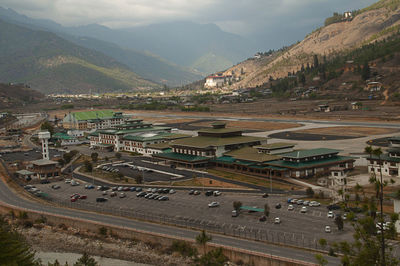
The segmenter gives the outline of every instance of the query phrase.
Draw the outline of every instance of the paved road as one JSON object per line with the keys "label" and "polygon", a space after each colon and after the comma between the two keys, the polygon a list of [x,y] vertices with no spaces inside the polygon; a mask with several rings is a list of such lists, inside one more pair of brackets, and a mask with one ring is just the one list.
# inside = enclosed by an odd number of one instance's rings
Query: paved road
{"label": "paved road", "polygon": [[209,116],[189,115],[185,115],[181,114],[177,115],[171,114],[156,114],[152,113],[150,114],[142,113],[137,114],[146,117],[163,117],[185,119],[194,119],[199,120],[197,119],[230,120],[246,121],[265,122],[274,122],[297,123],[309,123],[320,124],[344,126],[345,125],[355,126],[378,127],[396,128],[400,128],[400,123],[378,122],[372,122],[350,121],[344,121],[338,120],[334,121],[326,120],[299,119],[287,119],[265,118],[242,117],[228,116]]}
{"label": "paved road", "polygon": [[[14,206],[25,208],[32,210],[67,216],[73,218],[78,218],[90,221],[96,221],[111,225],[124,226],[129,228],[175,236],[183,237],[190,239],[194,239],[199,232],[191,230],[139,221],[114,216],[110,216],[96,213],[88,213],[76,210],[67,209],[43,205],[35,202],[31,202],[21,198],[13,193],[5,184],[2,179],[0,183],[0,201],[1,201]],[[213,235],[213,243],[254,251],[301,260],[311,262],[315,262],[314,254],[306,251],[258,242],[229,237],[221,235]],[[338,265],[339,261],[338,258],[327,257],[330,265]]]}

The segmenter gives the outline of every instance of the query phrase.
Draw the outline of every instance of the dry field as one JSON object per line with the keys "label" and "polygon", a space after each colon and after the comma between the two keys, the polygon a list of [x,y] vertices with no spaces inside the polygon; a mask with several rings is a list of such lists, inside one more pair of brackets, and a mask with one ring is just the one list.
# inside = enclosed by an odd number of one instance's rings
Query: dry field
{"label": "dry field", "polygon": [[[244,189],[246,188],[238,185],[237,185],[208,178],[202,177],[197,177],[199,178],[183,181],[178,181],[173,183],[174,186],[186,186],[207,187],[212,187],[231,188],[240,189]],[[212,181],[212,183],[209,182]]]}
{"label": "dry field", "polygon": [[345,126],[340,126],[338,127],[330,127],[320,128],[308,129],[296,131],[298,133],[318,134],[325,135],[348,136],[360,137],[364,136],[377,135],[389,134],[394,133],[400,131],[398,129],[388,128],[367,127]]}
{"label": "dry field", "polygon": [[[293,123],[289,123],[267,122],[263,122],[241,121],[223,121],[227,123],[227,127],[242,128],[246,129],[261,130],[269,131],[273,130],[286,129],[291,128],[298,127],[302,126],[299,124]],[[191,126],[211,127],[212,122],[201,122],[197,123],[192,123]]]}

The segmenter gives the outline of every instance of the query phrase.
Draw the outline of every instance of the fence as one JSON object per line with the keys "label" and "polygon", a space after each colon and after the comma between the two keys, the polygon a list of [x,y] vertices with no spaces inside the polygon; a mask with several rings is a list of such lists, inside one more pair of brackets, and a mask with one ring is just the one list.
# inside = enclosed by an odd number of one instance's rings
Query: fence
{"label": "fence", "polygon": [[227,223],[222,223],[201,219],[202,220],[187,217],[173,216],[145,211],[139,211],[132,208],[114,208],[106,206],[102,203],[97,203],[81,200],[74,202],[67,201],[55,198],[48,198],[47,200],[64,207],[73,208],[92,211],[140,220],[192,229],[197,230],[204,230],[225,235],[258,241],[262,241],[281,245],[297,247],[308,249],[324,251],[328,251],[329,247],[320,245],[318,239],[310,237],[300,233],[289,233],[276,230],[255,228]]}

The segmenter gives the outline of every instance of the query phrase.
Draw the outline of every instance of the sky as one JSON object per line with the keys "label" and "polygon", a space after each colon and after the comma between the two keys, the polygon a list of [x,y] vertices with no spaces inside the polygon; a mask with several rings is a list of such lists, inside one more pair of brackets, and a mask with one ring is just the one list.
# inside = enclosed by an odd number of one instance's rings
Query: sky
{"label": "sky", "polygon": [[298,40],[302,40],[306,34],[322,25],[326,17],[330,16],[334,12],[341,12],[363,8],[378,0],[2,0],[0,6],[13,9],[19,13],[35,18],[51,19],[65,26],[75,26],[95,23],[114,28],[122,28],[159,23],[177,21],[190,21],[198,23],[213,23],[226,31],[255,39],[262,47],[269,46],[273,48],[278,48],[284,45],[289,45]]}

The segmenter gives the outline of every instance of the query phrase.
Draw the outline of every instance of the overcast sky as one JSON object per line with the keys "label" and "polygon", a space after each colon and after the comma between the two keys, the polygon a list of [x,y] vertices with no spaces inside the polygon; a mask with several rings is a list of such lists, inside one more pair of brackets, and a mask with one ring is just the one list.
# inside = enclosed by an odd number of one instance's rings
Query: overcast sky
{"label": "overcast sky", "polygon": [[11,8],[30,17],[50,19],[67,26],[96,23],[115,28],[127,27],[172,21],[191,21],[201,23],[215,23],[226,31],[246,36],[256,36],[259,42],[266,42],[271,46],[288,45],[297,40],[301,40],[309,32],[323,24],[324,19],[334,12],[342,12],[365,7],[378,0],[1,0],[0,5],[6,8]]}

